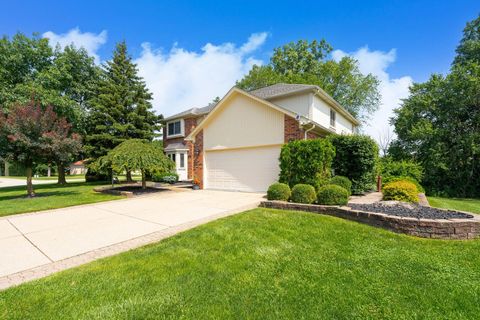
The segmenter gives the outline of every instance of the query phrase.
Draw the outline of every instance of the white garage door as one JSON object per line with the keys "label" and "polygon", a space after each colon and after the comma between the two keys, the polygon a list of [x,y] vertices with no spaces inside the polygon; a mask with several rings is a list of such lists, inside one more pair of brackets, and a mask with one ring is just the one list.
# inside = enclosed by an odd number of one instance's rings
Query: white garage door
{"label": "white garage door", "polygon": [[253,192],[262,192],[267,190],[270,184],[278,180],[279,170],[279,164],[280,146],[266,147],[242,149],[217,151],[206,151],[205,158],[206,179],[205,184],[206,188],[213,189],[242,191]]}

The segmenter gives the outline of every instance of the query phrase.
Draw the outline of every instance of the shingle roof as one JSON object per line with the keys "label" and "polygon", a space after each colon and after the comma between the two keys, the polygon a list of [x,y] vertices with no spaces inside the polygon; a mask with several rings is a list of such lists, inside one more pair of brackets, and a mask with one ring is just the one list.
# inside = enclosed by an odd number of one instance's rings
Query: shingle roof
{"label": "shingle roof", "polygon": [[249,92],[251,94],[263,99],[269,99],[274,97],[297,92],[301,92],[309,90],[319,89],[319,87],[314,85],[298,84],[291,84],[279,83],[273,85],[254,90]]}
{"label": "shingle roof", "polygon": [[209,113],[216,105],[218,103],[211,103],[205,107],[197,108],[195,107],[184,111],[173,115],[166,118],[163,120],[169,120],[187,116],[197,116]]}

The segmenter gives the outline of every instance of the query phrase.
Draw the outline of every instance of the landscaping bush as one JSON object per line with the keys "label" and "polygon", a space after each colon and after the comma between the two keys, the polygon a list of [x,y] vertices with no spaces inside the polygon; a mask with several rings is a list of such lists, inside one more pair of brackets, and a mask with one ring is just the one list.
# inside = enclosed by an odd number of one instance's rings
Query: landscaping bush
{"label": "landscaping bush", "polygon": [[177,173],[173,172],[166,172],[162,173],[153,173],[152,176],[152,181],[157,182],[161,182],[173,184],[177,182],[178,182],[179,176]]}
{"label": "landscaping bush", "polygon": [[394,177],[408,177],[414,180],[418,183],[422,181],[423,175],[423,167],[419,164],[411,160],[407,161],[404,160],[400,161],[395,161],[388,157],[385,157],[379,160],[379,173],[382,177],[384,181],[390,181]]}
{"label": "landscaping bush", "polygon": [[333,185],[337,185],[347,190],[349,196],[351,195],[351,191],[352,183],[347,177],[341,176],[335,176],[330,179],[329,184]]}
{"label": "landscaping bush", "polygon": [[324,205],[345,205],[348,203],[349,193],[346,189],[339,185],[331,184],[320,188],[317,194],[317,203]]}
{"label": "landscaping bush", "polygon": [[96,170],[92,168],[88,168],[86,173],[85,176],[85,181],[88,182],[100,182],[98,181],[106,182],[111,180],[111,175],[107,173],[100,171],[96,171]]}
{"label": "landscaping bush", "polygon": [[290,187],[286,184],[282,183],[274,183],[268,188],[267,195],[267,199],[270,200],[277,200],[288,201],[291,195],[291,191]]}
{"label": "landscaping bush", "polygon": [[379,151],[377,143],[371,137],[362,135],[333,135],[328,138],[332,143],[336,151],[332,165],[335,175],[339,175],[344,176],[350,179],[352,183],[352,194],[359,194],[368,190],[375,181],[375,172]]}
{"label": "landscaping bush", "polygon": [[313,186],[306,184],[297,184],[292,188],[291,197],[292,202],[299,203],[309,204],[313,203],[316,199],[316,194],[315,189]]}
{"label": "landscaping bush", "polygon": [[384,186],[389,183],[391,182],[402,181],[400,180],[408,181],[416,185],[418,191],[424,193],[425,191],[424,189],[418,181],[409,176],[391,176],[387,178],[383,178],[382,176],[382,185]]}
{"label": "landscaping bush", "polygon": [[392,182],[385,185],[383,189],[383,200],[392,200],[417,203],[419,201],[418,194],[418,190],[415,184],[409,181],[403,180]]}
{"label": "landscaping bush", "polygon": [[330,178],[332,160],[335,155],[335,151],[330,141],[323,139],[314,139],[312,140],[300,140],[289,142],[282,147],[280,158],[280,174],[279,181],[292,187],[297,184],[302,183],[309,184],[317,187],[321,181]]}

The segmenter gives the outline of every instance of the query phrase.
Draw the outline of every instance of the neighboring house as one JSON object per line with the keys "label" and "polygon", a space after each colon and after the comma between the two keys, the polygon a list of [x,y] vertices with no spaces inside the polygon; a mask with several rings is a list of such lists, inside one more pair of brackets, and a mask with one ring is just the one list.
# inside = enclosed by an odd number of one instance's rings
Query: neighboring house
{"label": "neighboring house", "polygon": [[281,147],[284,143],[295,140],[323,137],[329,134],[351,134],[355,132],[359,122],[318,86],[297,84],[277,84],[249,92],[234,87],[216,104],[212,104],[204,108],[194,108],[166,118],[163,137],[166,155],[176,163],[176,168],[181,180],[197,180],[201,188],[255,192],[266,191],[269,185],[278,179],[279,171],[279,156]]}
{"label": "neighboring house", "polygon": [[70,169],[70,175],[74,175],[85,174],[87,170],[85,166],[84,160],[80,160],[70,164],[69,171]]}

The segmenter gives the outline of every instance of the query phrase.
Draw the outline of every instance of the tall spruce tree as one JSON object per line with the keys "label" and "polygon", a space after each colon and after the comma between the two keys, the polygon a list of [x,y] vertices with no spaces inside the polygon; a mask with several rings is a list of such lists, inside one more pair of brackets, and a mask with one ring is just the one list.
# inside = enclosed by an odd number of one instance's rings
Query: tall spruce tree
{"label": "tall spruce tree", "polygon": [[[159,128],[162,117],[155,114],[152,109],[152,95],[147,88],[142,78],[138,76],[138,70],[127,51],[127,46],[125,42],[119,42],[114,51],[112,60],[107,62],[103,67],[103,71],[97,84],[96,93],[90,104],[88,130],[85,141],[85,148],[88,155],[93,159],[97,159],[105,155],[119,144],[130,139],[139,139],[149,141],[153,140],[155,133]],[[127,172],[127,179],[131,181],[130,172]]]}

